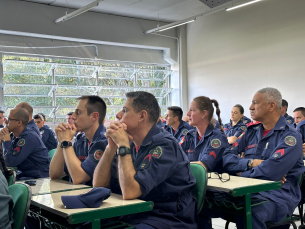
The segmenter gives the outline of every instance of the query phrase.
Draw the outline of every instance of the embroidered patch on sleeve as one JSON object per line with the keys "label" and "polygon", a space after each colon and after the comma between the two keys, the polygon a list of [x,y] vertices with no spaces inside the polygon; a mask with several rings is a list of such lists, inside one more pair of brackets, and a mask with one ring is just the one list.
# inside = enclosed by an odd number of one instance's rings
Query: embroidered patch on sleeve
{"label": "embroidered patch on sleeve", "polygon": [[247,128],[245,126],[241,126],[241,130],[245,131]]}
{"label": "embroidered patch on sleeve", "polygon": [[286,144],[290,146],[292,146],[296,145],[297,141],[296,140],[293,136],[287,136],[284,141],[285,141]]}
{"label": "embroidered patch on sleeve", "polygon": [[286,120],[289,125],[290,123],[291,125],[292,121],[288,119],[289,120]]}
{"label": "embroidered patch on sleeve", "polygon": [[17,144],[17,146],[21,146],[20,147],[24,145],[25,145],[25,138],[24,140],[23,138],[19,140]]}
{"label": "embroidered patch on sleeve", "polygon": [[273,155],[273,157],[278,158],[276,157],[280,157],[284,155],[284,149],[280,149],[276,151]]}
{"label": "embroidered patch on sleeve", "polygon": [[155,148],[151,150],[150,149],[149,155],[150,153],[152,157],[155,158],[159,159],[161,156],[163,151],[161,147],[159,146]]}
{"label": "embroidered patch on sleeve", "polygon": [[20,151],[20,147],[16,147],[13,151],[13,155],[17,155]]}
{"label": "embroidered patch on sleeve", "polygon": [[213,139],[211,142],[211,146],[214,148],[219,148],[221,145],[221,141],[218,139]]}
{"label": "embroidered patch on sleeve", "polygon": [[144,168],[147,167],[148,163],[149,164],[151,160],[151,154],[149,153],[148,155],[144,157],[143,161],[140,166],[140,168]]}
{"label": "embroidered patch on sleeve", "polygon": [[103,151],[101,150],[97,150],[96,152],[95,150],[94,157],[95,160],[100,160],[103,154]]}
{"label": "embroidered patch on sleeve", "polygon": [[186,135],[189,130],[188,129],[184,129],[182,132],[183,135]]}
{"label": "embroidered patch on sleeve", "polygon": [[213,151],[209,153],[209,155],[214,157],[215,160],[216,158],[216,153]]}

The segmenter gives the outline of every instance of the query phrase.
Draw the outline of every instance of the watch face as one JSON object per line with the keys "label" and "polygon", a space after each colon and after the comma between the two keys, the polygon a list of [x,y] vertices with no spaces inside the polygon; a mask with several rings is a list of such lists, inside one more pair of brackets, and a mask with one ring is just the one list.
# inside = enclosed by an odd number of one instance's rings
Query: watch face
{"label": "watch face", "polygon": [[125,148],[120,148],[120,154],[124,154],[125,152]]}
{"label": "watch face", "polygon": [[63,147],[67,147],[68,146],[68,142],[67,141],[63,141],[62,143]]}

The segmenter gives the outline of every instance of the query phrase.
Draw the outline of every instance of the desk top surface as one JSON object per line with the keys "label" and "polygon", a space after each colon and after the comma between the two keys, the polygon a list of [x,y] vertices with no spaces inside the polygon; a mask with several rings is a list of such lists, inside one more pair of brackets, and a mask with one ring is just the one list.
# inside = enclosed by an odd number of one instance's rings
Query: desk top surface
{"label": "desk top surface", "polygon": [[281,182],[277,181],[272,181],[257,179],[249,178],[234,176],[230,176],[230,180],[226,182],[222,182],[221,180],[217,178],[215,179],[209,178],[207,184],[207,189],[210,190],[215,190],[219,191],[230,192],[233,196],[242,195],[248,193],[256,193],[258,192],[281,188]]}
{"label": "desk top surface", "polygon": [[[34,186],[30,186],[32,190],[32,195],[40,195],[57,192],[75,190],[80,189],[84,189],[91,188],[90,186],[84,185],[75,185],[72,183],[67,181],[61,180],[52,180],[49,178],[45,178],[43,179],[36,179],[36,185]],[[24,183],[24,181],[18,181],[15,183]]]}
{"label": "desk top surface", "polygon": [[136,199],[132,200],[123,200],[122,196],[112,193],[108,199],[103,201],[103,202],[99,208],[88,208],[72,209],[68,209],[62,204],[61,196],[74,195],[79,195],[91,190],[91,189],[79,190],[68,191],[42,195],[32,196],[32,204],[60,216],[66,218],[71,221],[75,221],[75,219],[83,217],[86,221],[90,221],[90,219],[98,217],[100,219],[107,218],[111,218],[111,217],[151,210],[153,206],[153,202],[148,202]]}

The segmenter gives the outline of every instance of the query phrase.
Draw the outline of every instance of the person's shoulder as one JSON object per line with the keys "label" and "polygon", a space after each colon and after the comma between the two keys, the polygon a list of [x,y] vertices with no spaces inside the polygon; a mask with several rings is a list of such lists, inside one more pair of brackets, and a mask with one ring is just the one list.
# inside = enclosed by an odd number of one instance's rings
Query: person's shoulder
{"label": "person's shoulder", "polygon": [[305,126],[305,120],[302,120],[299,124],[298,122],[297,128],[302,127],[304,128]]}

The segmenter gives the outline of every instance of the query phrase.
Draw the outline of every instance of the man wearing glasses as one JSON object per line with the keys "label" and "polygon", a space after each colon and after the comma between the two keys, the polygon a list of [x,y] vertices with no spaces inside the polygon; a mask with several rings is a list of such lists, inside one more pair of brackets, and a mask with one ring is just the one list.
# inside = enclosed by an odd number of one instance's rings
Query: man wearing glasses
{"label": "man wearing glasses", "polygon": [[[50,179],[59,179],[65,175],[69,175],[74,184],[79,184],[84,183],[91,185],[94,170],[101,157],[102,157],[108,142],[104,134],[106,130],[103,123],[106,113],[106,105],[102,98],[98,96],[83,96],[78,98],[79,102],[75,111],[72,115],[73,122],[72,124],[66,123],[61,123],[54,129],[59,143],[55,154],[52,159],[50,166]],[[77,131],[81,131],[85,133],[72,146],[72,141]]]}
{"label": "man wearing glasses", "polygon": [[[49,165],[49,158],[48,151],[41,139],[41,137],[31,131],[26,127],[29,121],[29,114],[25,109],[17,107],[19,108],[12,109],[9,116],[6,121],[6,127],[0,131],[0,138],[4,141],[3,146],[3,153],[5,161],[7,166],[13,167],[17,167],[18,170],[17,175],[17,179],[20,180],[32,179],[48,177]],[[11,131],[13,133],[12,140],[10,135]]]}
{"label": "man wearing glasses", "polygon": [[[254,197],[269,201],[259,206],[252,207],[252,228],[266,228],[265,222],[270,221],[275,223],[284,219],[287,215],[291,216],[301,197],[300,189],[298,183],[298,179],[305,169],[302,158],[302,140],[301,136],[292,126],[287,123],[285,118],[281,115],[282,97],[280,92],[274,88],[263,88],[254,95],[250,109],[251,118],[262,123],[255,125],[249,126],[246,132],[243,133],[235,143],[224,152],[223,159],[224,168],[231,173],[244,177],[276,181],[281,181],[283,184],[281,189],[255,194]],[[239,218],[236,222],[238,228],[243,228],[243,220]],[[240,156],[244,151],[244,158]]]}

